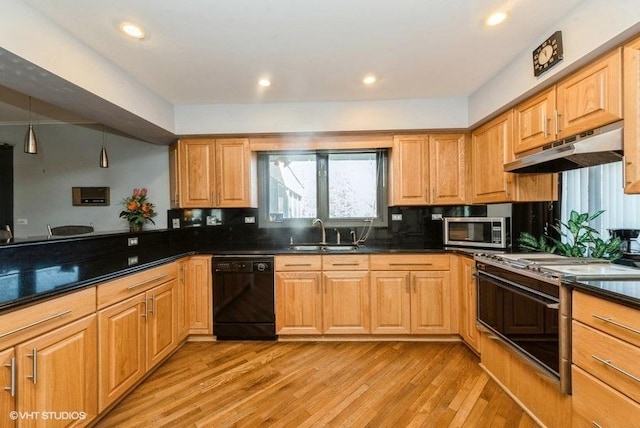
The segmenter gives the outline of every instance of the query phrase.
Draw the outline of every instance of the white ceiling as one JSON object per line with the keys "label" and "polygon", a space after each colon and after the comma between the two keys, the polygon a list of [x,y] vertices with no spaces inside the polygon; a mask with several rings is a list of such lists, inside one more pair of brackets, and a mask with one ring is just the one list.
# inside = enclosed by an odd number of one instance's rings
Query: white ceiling
{"label": "white ceiling", "polygon": [[[555,24],[582,0],[156,0],[22,0],[69,32],[74,37],[116,64],[129,75],[174,105],[373,100],[469,96],[521,52],[542,41],[540,36],[553,33]],[[145,28],[147,36],[141,41],[128,38],[117,30],[122,21],[137,22]],[[487,29],[482,23],[487,14],[498,10],[506,10],[510,17],[503,25]],[[366,73],[375,73],[380,81],[371,88],[360,83]],[[258,89],[257,80],[265,75],[274,81],[270,88]]]}

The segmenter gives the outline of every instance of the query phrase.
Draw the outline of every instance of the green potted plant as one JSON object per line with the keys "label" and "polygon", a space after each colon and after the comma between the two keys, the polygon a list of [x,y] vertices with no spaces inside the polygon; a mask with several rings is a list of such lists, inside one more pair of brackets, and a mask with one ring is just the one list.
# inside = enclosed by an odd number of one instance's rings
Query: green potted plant
{"label": "green potted plant", "polygon": [[559,221],[555,224],[550,226],[557,234],[559,238],[551,236],[547,233],[537,238],[526,232],[521,233],[519,240],[520,248],[537,251],[558,254],[571,257],[581,257],[600,258],[614,260],[622,256],[621,241],[620,237],[612,237],[605,241],[599,237],[599,232],[588,224],[602,214],[604,209],[593,214],[577,212],[573,209],[566,223]]}

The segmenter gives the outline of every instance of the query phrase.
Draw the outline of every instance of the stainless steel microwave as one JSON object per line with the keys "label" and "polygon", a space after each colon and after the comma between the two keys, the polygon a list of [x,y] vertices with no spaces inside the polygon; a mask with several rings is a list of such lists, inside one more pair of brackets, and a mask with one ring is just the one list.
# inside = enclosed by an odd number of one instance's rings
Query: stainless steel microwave
{"label": "stainless steel microwave", "polygon": [[445,217],[444,222],[443,241],[445,246],[459,246],[485,248],[509,248],[511,237],[510,230],[510,217]]}

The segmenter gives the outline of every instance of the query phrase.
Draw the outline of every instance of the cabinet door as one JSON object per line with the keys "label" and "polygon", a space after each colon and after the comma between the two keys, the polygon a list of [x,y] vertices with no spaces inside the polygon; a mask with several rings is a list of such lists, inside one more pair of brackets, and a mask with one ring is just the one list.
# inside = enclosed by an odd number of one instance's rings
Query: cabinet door
{"label": "cabinet door", "polygon": [[466,179],[465,166],[465,134],[438,134],[429,136],[429,154],[430,164],[429,168],[430,176],[431,196],[430,200],[432,204],[465,204],[465,183]]}
{"label": "cabinet door", "polygon": [[541,93],[515,107],[516,136],[513,149],[515,154],[524,152],[541,146],[556,139],[556,129],[554,118],[556,107],[556,95],[555,86]]}
{"label": "cabinet door", "polygon": [[180,170],[179,159],[179,146],[177,142],[171,145],[169,149],[169,176],[170,208],[180,208],[180,185],[179,174]]}
{"label": "cabinet door", "polygon": [[256,193],[253,189],[255,182],[252,178],[252,172],[255,168],[252,161],[252,157],[249,145],[249,139],[245,138],[239,139],[222,139],[216,140],[216,175],[217,185],[216,206],[225,208],[228,207],[248,207],[257,206]]}
{"label": "cabinet door", "polygon": [[10,348],[0,353],[0,388],[2,388],[0,391],[0,426],[5,427],[14,427],[16,422],[9,417],[11,411],[17,410],[16,404],[17,382],[16,374],[17,364],[15,357],[14,348]]}
{"label": "cabinet door", "polygon": [[[26,412],[43,411],[60,413],[65,412],[84,412],[86,417],[72,422],[64,421],[64,426],[84,426],[97,415],[97,342],[96,315],[90,315],[24,343],[16,347],[16,355],[18,363],[18,411]],[[21,426],[42,426],[41,420],[36,418],[18,421]]]}
{"label": "cabinet door", "polygon": [[213,334],[213,323],[212,308],[213,304],[212,295],[212,281],[211,260],[211,256],[195,256],[190,258],[187,274],[187,282],[189,286],[189,298],[190,334]]}
{"label": "cabinet door", "polygon": [[188,336],[190,327],[190,314],[189,309],[190,303],[188,281],[187,283],[189,264],[189,259],[183,259],[178,262],[178,281],[176,287],[176,307],[177,311],[176,316],[176,331],[178,343],[182,341]]}
{"label": "cabinet door", "polygon": [[176,332],[176,290],[177,280],[174,279],[162,285],[150,290],[146,294],[147,308],[147,371],[157,364],[177,347]]}
{"label": "cabinet door", "polygon": [[99,407],[100,413],[104,410],[142,378],[146,372],[146,320],[147,314],[146,297],[143,292],[131,298],[98,311],[99,341]]}
{"label": "cabinet door", "polygon": [[622,96],[621,92],[622,80],[622,70],[621,49],[616,49],[601,59],[579,71],[557,85],[558,138],[563,138],[622,119]]}
{"label": "cabinet door", "polygon": [[321,276],[320,272],[276,272],[276,332],[281,335],[290,334],[322,334],[322,303]]}
{"label": "cabinet door", "polygon": [[515,188],[515,174],[504,172],[505,151],[512,149],[512,112],[508,112],[479,128],[472,133],[472,181],[471,185],[473,193],[472,203],[508,202],[513,199]]}
{"label": "cabinet door", "polygon": [[624,173],[625,175],[624,192],[628,194],[635,194],[640,193],[640,38],[637,38],[624,47],[624,134],[623,138],[624,144]]}
{"label": "cabinet door", "polygon": [[427,205],[429,202],[429,172],[428,135],[418,135],[414,136],[395,136],[391,154],[392,159],[391,172],[391,181],[390,189],[392,193],[390,205]]}
{"label": "cabinet door", "polygon": [[449,272],[439,271],[425,271],[423,272],[412,272],[410,278],[412,291],[411,300],[411,333],[418,334],[449,334],[453,333],[451,314],[451,284]]}
{"label": "cabinet door", "polygon": [[201,208],[210,207],[214,206],[214,191],[215,187],[214,162],[215,152],[214,140],[208,139],[184,139],[179,142],[180,151],[179,156],[180,167],[179,172],[180,176],[179,180],[180,186],[179,198],[181,207],[186,208],[192,207]]}
{"label": "cabinet door", "polygon": [[371,330],[373,334],[410,334],[411,314],[409,272],[395,271],[371,271]]}
{"label": "cabinet door", "polygon": [[476,302],[476,282],[474,274],[475,270],[475,263],[473,259],[466,257],[460,256],[460,283],[461,287],[460,294],[460,320],[459,324],[460,328],[460,334],[465,342],[475,351],[479,353],[479,333],[476,327],[476,315],[477,311]]}
{"label": "cabinet door", "polygon": [[368,271],[353,271],[349,272],[339,271],[324,272],[323,279],[323,334],[370,334],[370,296],[369,275]]}

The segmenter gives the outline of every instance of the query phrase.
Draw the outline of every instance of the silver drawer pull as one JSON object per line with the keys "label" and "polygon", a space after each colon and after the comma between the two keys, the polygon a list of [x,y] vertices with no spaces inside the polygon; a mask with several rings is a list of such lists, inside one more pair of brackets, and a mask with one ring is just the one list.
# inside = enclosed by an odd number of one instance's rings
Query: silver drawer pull
{"label": "silver drawer pull", "polygon": [[2,338],[30,328],[43,323],[50,321],[54,319],[59,318],[72,312],[72,310],[67,310],[62,312],[59,312],[51,316],[34,322],[29,324],[10,331],[2,334],[0,334],[0,338]]}
{"label": "silver drawer pull", "polygon": [[309,263],[293,263],[291,264],[285,264],[286,267],[307,267],[312,265]]}
{"label": "silver drawer pull", "polygon": [[4,366],[10,369],[11,373],[11,375],[10,386],[6,387],[4,387],[4,390],[9,391],[11,397],[15,397],[16,393],[16,370],[15,357],[12,357],[11,360],[10,364],[5,364]]}
{"label": "silver drawer pull", "polygon": [[389,266],[431,266],[434,264],[432,263],[389,263]]}
{"label": "silver drawer pull", "polygon": [[29,379],[32,379],[33,385],[37,384],[37,350],[35,347],[31,355],[27,355],[27,357],[32,358],[32,367],[33,367],[31,376],[25,376]]}
{"label": "silver drawer pull", "polygon": [[596,360],[617,371],[622,374],[639,383],[640,383],[640,378],[632,374],[621,368],[620,368],[613,364],[611,360],[607,360],[592,354],[592,358]]}
{"label": "silver drawer pull", "polygon": [[170,275],[166,274],[165,274],[144,282],[129,286],[126,288],[129,290],[143,286],[147,285],[160,280],[168,277]]}
{"label": "silver drawer pull", "polygon": [[611,317],[603,316],[596,314],[592,314],[592,318],[593,317],[597,319],[611,324],[624,329],[632,332],[636,334],[640,334],[640,330],[637,329],[623,324],[613,320]]}
{"label": "silver drawer pull", "polygon": [[358,266],[361,264],[357,263],[333,263],[330,265],[335,266]]}

